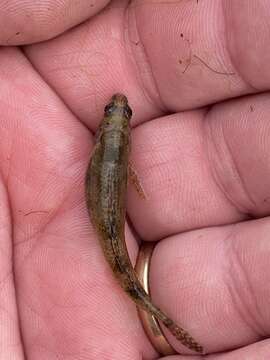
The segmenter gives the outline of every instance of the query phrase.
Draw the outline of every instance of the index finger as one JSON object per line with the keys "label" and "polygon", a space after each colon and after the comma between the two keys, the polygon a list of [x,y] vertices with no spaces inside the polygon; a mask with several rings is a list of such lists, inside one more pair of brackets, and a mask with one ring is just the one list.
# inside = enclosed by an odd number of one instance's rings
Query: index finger
{"label": "index finger", "polygon": [[80,119],[95,129],[102,114],[99,110],[112,93],[120,90],[127,95],[134,110],[134,119],[136,123],[168,113],[181,111],[214,103],[223,100],[254,92],[265,90],[269,87],[270,79],[268,74],[269,34],[270,5],[264,0],[255,2],[215,1],[135,1],[130,4],[126,1],[119,3],[115,2],[92,19],[73,29],[54,40],[27,47],[25,52],[34,66]]}
{"label": "index finger", "polygon": [[56,1],[46,0],[41,1],[25,0],[26,1],[12,0],[6,1],[0,0],[0,45],[20,45],[43,41],[54,37],[89,18],[95,14],[107,4],[110,0],[81,0],[76,2],[67,0]]}

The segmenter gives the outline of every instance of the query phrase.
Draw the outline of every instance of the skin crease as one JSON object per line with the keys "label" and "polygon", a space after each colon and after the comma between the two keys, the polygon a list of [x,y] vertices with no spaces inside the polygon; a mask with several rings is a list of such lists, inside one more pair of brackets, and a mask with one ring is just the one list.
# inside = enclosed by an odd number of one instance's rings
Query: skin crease
{"label": "skin crease", "polygon": [[[120,91],[126,93],[134,113],[132,120],[132,159],[147,197],[143,202],[131,187],[128,192],[128,215],[134,231],[126,227],[127,244],[133,263],[138,249],[134,234],[144,240],[159,241],[153,255],[150,272],[152,298],[158,305],[191,331],[195,338],[203,344],[210,360],[267,359],[270,350],[269,271],[270,251],[269,239],[270,189],[269,116],[270,110],[269,39],[270,3],[266,0],[141,1],[104,3],[104,11],[85,20],[85,12],[77,17],[69,11],[70,1],[50,2],[51,7],[61,7],[66,17],[55,17],[54,9],[40,11],[40,2],[24,1],[0,2],[0,25],[8,17],[5,36],[1,35],[1,45],[13,44],[0,49],[0,98],[1,234],[1,290],[0,294],[1,336],[0,359],[157,359],[158,355],[145,336],[133,305],[114,282],[88,218],[84,197],[84,178],[93,144],[93,135],[103,116],[103,109],[113,93]],[[166,332],[170,343],[182,354],[189,353]],[[196,359],[201,357],[177,355],[169,359]],[[45,32],[36,37],[36,28]],[[26,13],[31,20],[31,32],[27,20]]]}

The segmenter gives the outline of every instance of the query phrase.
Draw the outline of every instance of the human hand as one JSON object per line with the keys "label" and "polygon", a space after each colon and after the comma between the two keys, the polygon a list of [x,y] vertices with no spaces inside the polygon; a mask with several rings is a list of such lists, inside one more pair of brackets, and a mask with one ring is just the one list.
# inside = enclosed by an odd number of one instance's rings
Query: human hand
{"label": "human hand", "polygon": [[[141,240],[158,241],[151,263],[150,281],[153,300],[176,321],[189,331],[205,348],[211,359],[232,360],[249,358],[265,360],[270,352],[269,335],[270,317],[268,313],[269,251],[268,227],[269,198],[268,103],[268,41],[269,7],[266,1],[214,1],[208,0],[162,1],[108,2],[102,1],[52,2],[12,1],[0,3],[1,45],[0,64],[1,94],[1,136],[0,159],[2,179],[1,194],[2,243],[1,260],[1,306],[2,342],[0,358],[33,359],[157,359],[157,354],[144,334],[134,306],[118,286],[107,266],[87,215],[84,197],[84,178],[95,131],[103,115],[103,107],[114,92],[122,91],[126,94],[133,109],[132,159],[147,197],[146,201],[141,200],[133,189],[129,188],[128,217]],[[137,245],[133,232],[127,228],[127,240],[132,260],[136,259]],[[189,352],[166,333],[167,340],[181,353]],[[183,354],[173,359],[187,359]]]}

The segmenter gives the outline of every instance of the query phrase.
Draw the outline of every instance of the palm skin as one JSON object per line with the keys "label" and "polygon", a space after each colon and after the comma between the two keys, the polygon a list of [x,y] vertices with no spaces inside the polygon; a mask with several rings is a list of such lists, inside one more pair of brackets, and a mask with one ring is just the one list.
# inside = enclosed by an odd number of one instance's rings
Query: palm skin
{"label": "palm skin", "polygon": [[[269,30],[270,6],[267,0],[213,0],[111,2],[67,1],[14,1],[0,1],[1,51],[0,56],[1,102],[0,141],[2,242],[1,251],[1,359],[157,359],[158,355],[146,337],[137,316],[135,307],[118,286],[105,262],[95,234],[88,219],[84,197],[84,177],[94,140],[93,135],[103,115],[103,107],[114,92],[125,92],[134,111],[132,122],[132,159],[147,197],[145,201],[140,199],[131,186],[128,196],[128,216],[134,231],[127,227],[127,244],[134,262],[139,247],[134,233],[144,241],[157,241],[151,264],[150,280],[153,299],[205,346],[209,359],[236,360],[245,358],[266,359],[270,352],[269,271],[270,250],[269,233],[270,194],[269,111]],[[170,342],[179,353],[189,353],[166,332]],[[186,355],[176,355],[171,359],[187,359]]]}

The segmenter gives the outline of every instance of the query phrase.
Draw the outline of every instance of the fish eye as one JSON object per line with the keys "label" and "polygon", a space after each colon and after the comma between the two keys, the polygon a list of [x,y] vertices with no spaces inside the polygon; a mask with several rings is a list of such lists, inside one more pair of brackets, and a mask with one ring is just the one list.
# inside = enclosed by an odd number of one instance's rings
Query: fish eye
{"label": "fish eye", "polygon": [[132,111],[130,107],[127,105],[126,107],[125,105],[124,113],[126,118],[129,119],[130,119],[132,115]]}
{"label": "fish eye", "polygon": [[113,111],[114,109],[114,105],[113,103],[109,103],[109,104],[105,106],[104,111],[104,112],[106,115],[110,115]]}

